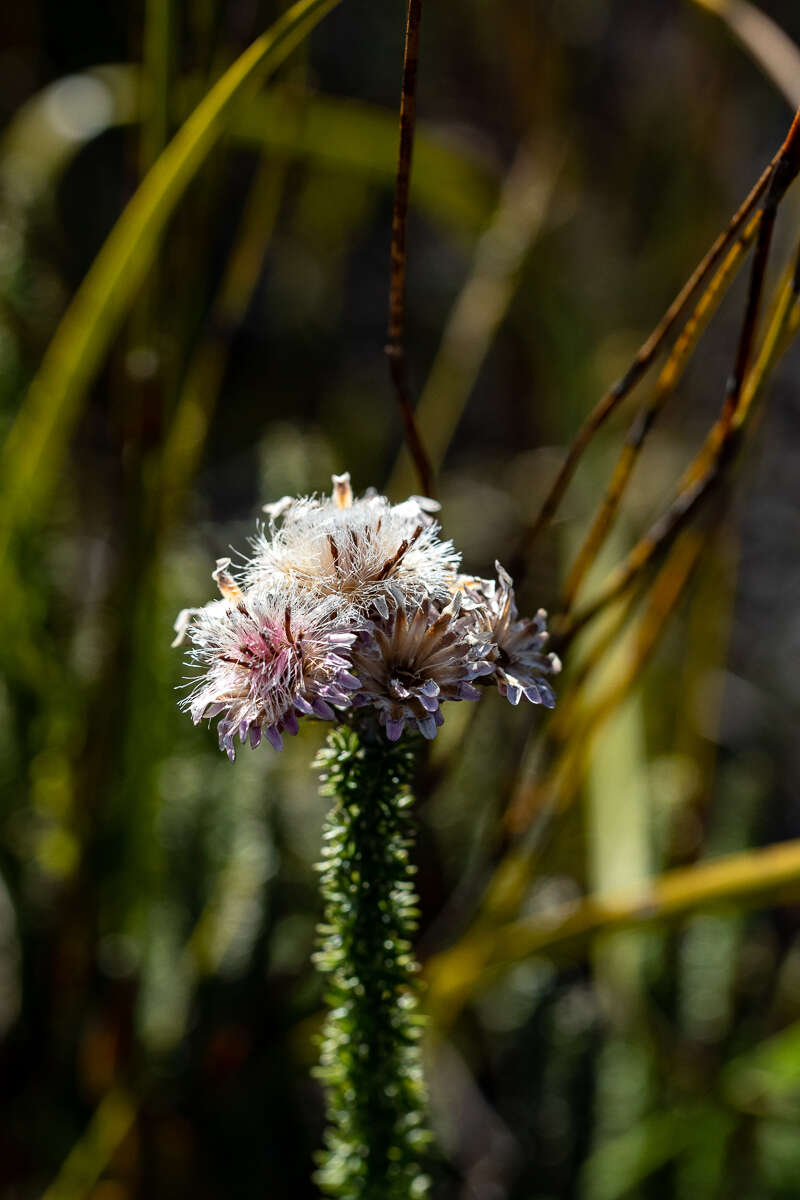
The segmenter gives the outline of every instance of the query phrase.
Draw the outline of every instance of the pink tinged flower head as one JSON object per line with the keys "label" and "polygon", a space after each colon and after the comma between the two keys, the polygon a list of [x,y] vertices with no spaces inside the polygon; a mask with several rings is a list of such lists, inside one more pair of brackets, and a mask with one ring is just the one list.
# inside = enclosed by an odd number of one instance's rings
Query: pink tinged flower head
{"label": "pink tinged flower head", "polygon": [[417,496],[393,507],[385,497],[372,493],[354,499],[348,475],[334,476],[332,497],[312,498],[267,507],[271,524],[254,542],[254,554],[247,570],[248,588],[271,587],[290,580],[296,587],[336,599],[356,616],[377,615],[387,620],[392,603],[391,586],[411,605],[427,597],[446,604],[459,560],[451,542],[439,540],[439,527],[431,515],[436,503]]}
{"label": "pink tinged flower head", "polygon": [[337,624],[335,612],[330,606],[298,598],[285,589],[255,594],[243,592],[229,601],[217,601],[196,612],[187,630],[192,644],[191,661],[202,670],[193,689],[181,705],[190,712],[195,723],[204,718],[218,717],[219,744],[233,760],[235,736],[257,747],[263,735],[279,750],[284,732],[297,733],[299,715],[313,715],[330,720],[336,715],[332,705],[348,705],[359,682],[351,672],[350,650],[356,634]]}
{"label": "pink tinged flower head", "polygon": [[432,740],[443,720],[439,705],[446,700],[478,700],[481,694],[471,681],[492,672],[494,666],[484,655],[485,648],[469,636],[470,622],[460,615],[460,598],[456,597],[444,609],[426,597],[417,605],[409,605],[398,589],[392,589],[393,606],[387,618],[374,619],[360,632],[352,651],[353,669],[362,684],[352,700],[355,706],[373,706],[389,740],[398,740],[407,725]]}
{"label": "pink tinged flower head", "polygon": [[[530,702],[552,708],[555,704],[555,695],[545,677],[560,672],[561,664],[556,654],[544,652],[548,639],[545,610],[540,609],[532,619],[519,619],[512,579],[499,563],[495,563],[499,581],[483,581],[483,603],[475,607],[477,627],[476,638],[482,642],[488,638],[494,647],[493,677],[500,693],[515,706],[523,696]],[[478,595],[478,589],[472,586],[472,596]]]}

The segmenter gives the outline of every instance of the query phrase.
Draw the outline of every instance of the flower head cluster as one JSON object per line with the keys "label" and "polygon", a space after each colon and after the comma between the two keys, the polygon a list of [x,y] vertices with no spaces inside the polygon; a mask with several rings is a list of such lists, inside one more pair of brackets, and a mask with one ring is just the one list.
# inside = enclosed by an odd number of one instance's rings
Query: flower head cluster
{"label": "flower head cluster", "polygon": [[334,476],[331,496],[282,500],[265,508],[269,521],[253,541],[253,553],[237,581],[230,572],[230,559],[220,559],[213,574],[222,597],[198,609],[183,610],[176,621],[176,645],[190,638],[190,661],[199,671],[183,704],[195,721],[217,717],[220,745],[233,759],[235,737],[256,747],[263,735],[279,750],[283,733],[296,734],[300,716],[346,719],[357,710],[371,710],[390,742],[412,728],[431,740],[443,722],[442,702],[480,699],[480,684],[493,684],[515,706],[521,698],[552,708],[555,698],[546,678],[561,669],[556,655],[546,653],[546,615],[542,609],[531,619],[519,619],[511,579],[498,563],[498,581],[458,575],[459,558],[451,542],[440,540],[435,502],[416,496],[396,506],[374,492],[354,500],[348,475]]}

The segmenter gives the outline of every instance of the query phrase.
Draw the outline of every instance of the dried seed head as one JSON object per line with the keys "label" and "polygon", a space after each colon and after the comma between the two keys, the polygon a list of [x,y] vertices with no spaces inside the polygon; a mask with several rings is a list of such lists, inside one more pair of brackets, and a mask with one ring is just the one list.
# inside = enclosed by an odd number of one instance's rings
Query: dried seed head
{"label": "dried seed head", "polygon": [[191,661],[203,671],[191,692],[182,703],[197,724],[201,719],[217,717],[220,744],[233,760],[235,735],[257,746],[263,734],[280,750],[282,732],[297,733],[297,715],[314,715],[331,720],[335,715],[332,705],[348,705],[358,682],[351,672],[350,649],[356,634],[338,624],[335,610],[280,590],[271,593],[245,594],[236,602],[215,601],[196,614],[187,631],[192,644]]}
{"label": "dried seed head", "polygon": [[390,584],[397,586],[405,600],[415,604],[428,596],[445,603],[459,560],[451,542],[438,539],[439,527],[430,514],[432,502],[416,497],[393,507],[385,497],[371,493],[354,501],[348,475],[333,477],[333,496],[300,500],[281,510],[283,520],[279,527],[275,518],[254,542],[254,555],[246,570],[248,588],[271,587],[289,579],[298,587],[325,596],[336,596],[356,614],[367,616],[372,608],[385,617],[391,604],[387,591]]}
{"label": "dried seed head", "polygon": [[545,677],[561,671],[561,662],[555,654],[543,652],[548,640],[545,609],[540,609],[532,619],[519,619],[512,579],[500,564],[495,562],[499,581],[471,581],[465,591],[469,592],[474,602],[475,630],[473,637],[482,645],[488,638],[495,649],[493,677],[501,694],[515,706],[523,696],[532,703],[551,708],[555,705],[555,695]]}
{"label": "dried seed head", "polygon": [[417,729],[428,739],[432,739],[443,720],[439,705],[446,700],[477,700],[481,695],[471,682],[478,677],[492,673],[493,665],[485,656],[489,649],[469,635],[471,622],[460,616],[458,600],[442,609],[426,598],[417,606],[409,606],[399,594],[388,617],[376,619],[360,632],[353,649],[353,669],[362,683],[352,701],[357,708],[371,704],[390,741],[398,740],[406,725]]}
{"label": "dried seed head", "polygon": [[399,738],[407,725],[432,739],[442,722],[442,701],[479,699],[475,680],[493,684],[515,706],[523,695],[531,702],[551,708],[556,700],[546,678],[561,669],[556,655],[546,652],[546,615],[542,609],[529,621],[518,616],[511,578],[497,563],[498,581],[456,574],[459,558],[450,542],[440,540],[434,502],[416,496],[396,506],[372,491],[355,500],[348,475],[334,476],[331,497],[282,500],[266,508],[271,524],[256,538],[254,555],[238,581],[230,571],[230,558],[219,559],[213,574],[222,598],[178,614],[174,646],[188,636],[192,644],[190,660],[201,671],[183,705],[196,721],[217,716],[220,744],[233,759],[235,735],[255,746],[263,736],[280,749],[282,732],[296,733],[299,715],[332,718],[353,709],[371,708],[390,741]]}

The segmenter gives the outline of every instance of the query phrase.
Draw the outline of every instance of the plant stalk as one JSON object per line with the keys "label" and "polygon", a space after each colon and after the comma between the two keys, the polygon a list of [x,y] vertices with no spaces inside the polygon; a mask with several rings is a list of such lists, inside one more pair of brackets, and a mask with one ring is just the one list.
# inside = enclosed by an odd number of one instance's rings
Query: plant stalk
{"label": "plant stalk", "polygon": [[326,1087],[328,1127],[316,1181],[326,1194],[353,1200],[416,1200],[428,1194],[428,1179],[422,1166],[429,1142],[420,1046],[421,1020],[417,1005],[417,967],[411,948],[418,915],[409,850],[413,841],[410,784],[415,756],[407,744],[390,745],[379,733],[340,727],[332,731],[315,765],[321,769],[322,793],[333,797],[334,803],[325,828],[321,872],[325,910],[316,962],[327,977],[329,1012],[323,1034],[318,1076]]}

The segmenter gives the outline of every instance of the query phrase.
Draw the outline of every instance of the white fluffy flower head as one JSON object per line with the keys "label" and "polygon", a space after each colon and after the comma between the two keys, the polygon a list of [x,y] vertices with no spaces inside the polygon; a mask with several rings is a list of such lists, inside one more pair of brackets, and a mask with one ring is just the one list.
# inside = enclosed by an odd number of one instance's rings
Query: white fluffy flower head
{"label": "white fluffy flower head", "polygon": [[365,616],[372,610],[387,619],[391,605],[390,587],[400,591],[405,601],[415,603],[427,597],[446,602],[459,559],[451,542],[439,540],[439,526],[431,516],[436,503],[416,496],[394,507],[384,496],[369,493],[354,500],[348,475],[334,476],[332,496],[291,501],[286,498],[265,508],[270,517],[270,525],[254,542],[254,555],[246,570],[247,586],[258,588],[288,580],[316,594],[337,597],[343,606]]}
{"label": "white fluffy flower head", "polygon": [[217,718],[220,744],[233,759],[235,737],[256,747],[263,736],[280,749],[283,733],[296,733],[301,716],[351,721],[368,712],[390,741],[412,729],[432,739],[443,722],[443,702],[479,699],[482,685],[493,684],[515,706],[521,698],[552,708],[555,699],[547,678],[561,669],[557,657],[545,651],[547,633],[543,609],[530,619],[519,618],[511,579],[498,563],[498,582],[456,574],[459,558],[450,541],[440,540],[434,502],[415,496],[397,506],[372,491],[354,500],[348,475],[334,476],[332,495],[294,500],[288,496],[268,507],[269,525],[255,540],[255,552],[237,581],[230,572],[230,559],[220,559],[213,574],[222,598],[178,614],[175,646],[188,637],[191,643],[190,663],[200,671],[182,704],[196,721]]}
{"label": "white fluffy flower head", "polygon": [[282,732],[297,733],[297,715],[313,715],[331,720],[335,714],[330,704],[347,705],[358,682],[350,672],[349,649],[355,639],[354,632],[337,624],[335,609],[284,589],[239,595],[231,600],[215,601],[195,613],[187,632],[192,644],[191,661],[203,671],[191,692],[182,703],[195,720],[217,717],[220,745],[233,759],[235,735],[257,747],[263,733],[279,750]]}

